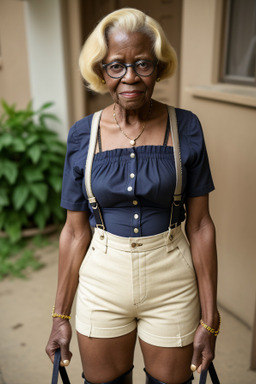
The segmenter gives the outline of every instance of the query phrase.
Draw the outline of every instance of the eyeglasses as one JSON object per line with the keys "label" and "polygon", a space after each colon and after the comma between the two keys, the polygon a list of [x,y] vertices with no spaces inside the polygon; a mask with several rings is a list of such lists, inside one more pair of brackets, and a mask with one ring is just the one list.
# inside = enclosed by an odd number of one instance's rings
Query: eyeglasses
{"label": "eyeglasses", "polygon": [[128,64],[122,63],[118,61],[114,61],[110,63],[106,64],[102,64],[102,66],[105,70],[108,75],[112,78],[118,79],[121,78],[126,75],[128,67],[132,67],[138,76],[147,77],[151,75],[153,73],[158,62],[156,61],[143,60],[139,60],[132,64]]}

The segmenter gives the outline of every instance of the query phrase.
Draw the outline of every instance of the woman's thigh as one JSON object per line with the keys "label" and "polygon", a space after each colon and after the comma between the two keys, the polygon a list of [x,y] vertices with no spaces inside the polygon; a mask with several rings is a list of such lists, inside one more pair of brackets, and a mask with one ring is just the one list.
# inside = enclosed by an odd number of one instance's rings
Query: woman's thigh
{"label": "woman's thigh", "polygon": [[160,347],[151,345],[139,339],[145,365],[145,368],[148,373],[156,379],[165,383],[170,384],[180,384],[186,382],[192,375],[190,368],[193,350],[193,344],[183,347]]}
{"label": "woman's thigh", "polygon": [[112,338],[90,338],[79,333],[77,333],[80,352],[84,374],[87,380],[94,383],[100,383],[110,381],[129,371],[133,365],[133,359],[136,340],[136,329],[132,332],[123,336]]}

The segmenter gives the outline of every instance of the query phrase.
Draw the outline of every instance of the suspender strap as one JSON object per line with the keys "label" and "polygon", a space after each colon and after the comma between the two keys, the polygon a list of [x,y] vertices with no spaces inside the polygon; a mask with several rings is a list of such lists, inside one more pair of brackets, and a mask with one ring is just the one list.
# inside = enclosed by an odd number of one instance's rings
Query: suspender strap
{"label": "suspender strap", "polygon": [[168,142],[170,131],[170,125],[169,118],[167,123],[165,135],[163,145],[164,146],[166,147]]}
{"label": "suspender strap", "polygon": [[97,138],[98,127],[102,111],[101,110],[95,113],[94,113],[91,126],[90,140],[89,145],[87,158],[86,162],[85,173],[85,186],[89,202],[93,210],[96,223],[96,227],[99,227],[104,230],[105,228],[102,215],[96,199],[93,194],[91,184],[91,177],[92,165],[96,146]]}
{"label": "suspender strap", "polygon": [[172,204],[171,209],[170,221],[169,230],[174,226],[178,226],[180,223],[180,208],[182,197],[182,168],[180,150],[177,121],[176,116],[175,108],[168,105],[168,111],[170,123],[170,127],[173,145],[174,157],[176,173],[176,185]]}

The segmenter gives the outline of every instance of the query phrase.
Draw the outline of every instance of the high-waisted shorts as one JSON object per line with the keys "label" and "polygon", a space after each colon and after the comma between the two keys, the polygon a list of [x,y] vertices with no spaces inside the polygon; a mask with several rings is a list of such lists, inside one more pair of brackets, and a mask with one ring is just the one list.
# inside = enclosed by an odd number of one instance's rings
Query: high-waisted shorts
{"label": "high-waisted shorts", "polygon": [[170,237],[168,231],[154,236],[134,238],[120,237],[109,233],[96,230],[94,234],[89,248],[80,268],[79,284],[77,298],[76,328],[78,332],[89,337],[102,338],[109,338],[118,337],[129,333],[137,328],[138,336],[144,341],[155,346],[166,347],[181,347],[192,343],[197,326],[198,328],[200,311],[199,306],[198,288],[189,245],[180,227],[173,229]]}

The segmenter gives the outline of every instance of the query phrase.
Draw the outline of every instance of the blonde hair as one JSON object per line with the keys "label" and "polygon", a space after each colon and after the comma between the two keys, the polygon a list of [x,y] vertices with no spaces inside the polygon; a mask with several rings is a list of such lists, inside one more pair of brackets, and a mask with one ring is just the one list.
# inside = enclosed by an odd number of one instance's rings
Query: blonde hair
{"label": "blonde hair", "polygon": [[159,62],[161,70],[161,79],[167,78],[172,76],[177,66],[177,57],[175,51],[169,42],[160,24],[155,20],[141,11],[133,8],[122,8],[124,9],[117,10],[109,14],[102,19],[89,36],[85,42],[79,58],[79,65],[81,73],[88,85],[88,88],[99,93],[106,93],[108,90],[106,85],[102,83],[102,79],[99,75],[99,65],[106,55],[108,50],[107,39],[109,30],[113,28],[119,29],[126,32],[139,32],[144,33],[152,39],[152,47],[156,57]]}

